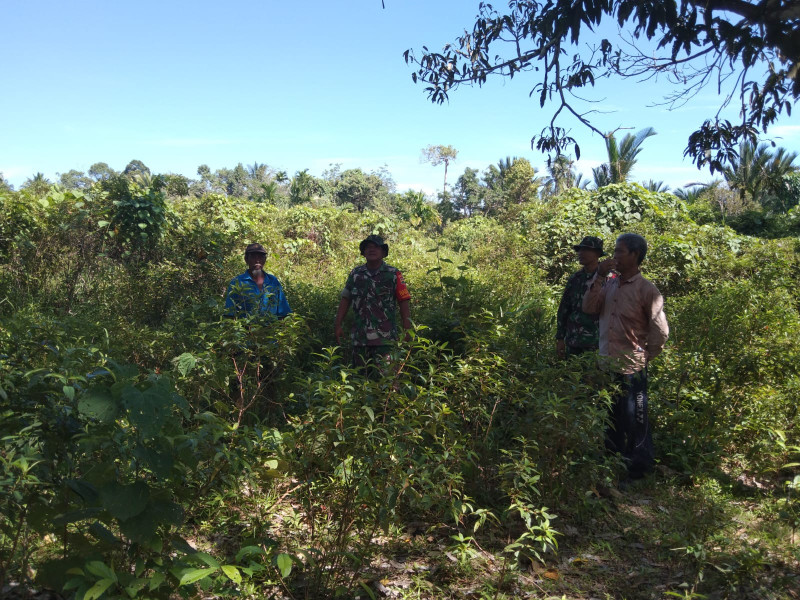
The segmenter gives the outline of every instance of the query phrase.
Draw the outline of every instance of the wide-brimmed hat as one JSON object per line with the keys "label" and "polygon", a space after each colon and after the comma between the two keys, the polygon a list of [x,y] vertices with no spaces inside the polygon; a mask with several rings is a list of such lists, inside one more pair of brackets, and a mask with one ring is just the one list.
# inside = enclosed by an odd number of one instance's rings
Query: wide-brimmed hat
{"label": "wide-brimmed hat", "polygon": [[600,238],[593,236],[585,236],[578,245],[573,246],[574,250],[577,251],[583,248],[588,249],[594,250],[599,252],[599,256],[603,256],[606,254],[603,250],[603,242]]}
{"label": "wide-brimmed hat", "polygon": [[267,255],[267,251],[265,249],[261,244],[257,243],[250,243],[246,248],[244,254],[245,258],[250,253],[262,254]]}
{"label": "wide-brimmed hat", "polygon": [[359,247],[360,252],[363,256],[364,252],[364,249],[367,243],[372,243],[383,249],[384,257],[388,256],[389,250],[388,244],[386,244],[381,236],[372,234],[360,242]]}

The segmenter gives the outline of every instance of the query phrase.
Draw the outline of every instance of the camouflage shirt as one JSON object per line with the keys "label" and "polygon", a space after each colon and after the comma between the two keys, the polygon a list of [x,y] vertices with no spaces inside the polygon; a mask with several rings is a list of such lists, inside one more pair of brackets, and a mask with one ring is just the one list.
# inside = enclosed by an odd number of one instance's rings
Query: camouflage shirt
{"label": "camouflage shirt", "polygon": [[586,314],[582,309],[583,297],[588,288],[588,284],[594,276],[595,272],[589,273],[582,269],[570,277],[566,285],[557,313],[557,327],[556,340],[565,340],[565,344],[569,347],[587,349],[597,349],[599,344],[599,316]]}
{"label": "camouflage shirt", "polygon": [[410,295],[399,270],[384,263],[375,271],[370,271],[364,264],[351,271],[341,295],[351,300],[354,316],[354,320],[351,332],[352,343],[356,346],[381,346],[398,339],[397,316],[398,303],[410,299]]}

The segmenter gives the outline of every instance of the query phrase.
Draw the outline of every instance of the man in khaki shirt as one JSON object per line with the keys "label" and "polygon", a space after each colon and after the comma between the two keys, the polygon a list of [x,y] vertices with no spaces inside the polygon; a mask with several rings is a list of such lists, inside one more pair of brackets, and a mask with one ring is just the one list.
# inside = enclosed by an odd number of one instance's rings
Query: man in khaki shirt
{"label": "man in khaki shirt", "polygon": [[[604,364],[615,373],[623,389],[614,399],[611,417],[611,425],[606,435],[606,445],[610,450],[620,452],[627,462],[629,478],[639,479],[652,469],[654,462],[653,442],[647,414],[647,364],[661,352],[668,337],[669,329],[663,310],[663,298],[654,284],[640,276],[639,267],[647,253],[647,244],[644,238],[636,234],[623,234],[617,239],[613,257],[599,263],[598,271],[583,299],[583,312],[600,315],[599,353]],[[618,272],[618,277],[606,279],[612,268]]]}

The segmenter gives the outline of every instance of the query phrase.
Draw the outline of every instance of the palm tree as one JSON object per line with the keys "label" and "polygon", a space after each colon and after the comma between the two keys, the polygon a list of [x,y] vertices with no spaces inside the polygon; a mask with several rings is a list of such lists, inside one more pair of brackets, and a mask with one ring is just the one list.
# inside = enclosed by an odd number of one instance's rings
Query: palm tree
{"label": "palm tree", "polygon": [[49,191],[52,184],[41,172],[37,172],[32,178],[28,178],[23,184],[22,189],[30,190],[35,196],[44,196]]}
{"label": "palm tree", "polygon": [[584,177],[582,173],[579,173],[574,176],[573,184],[572,182],[572,187],[577,188],[585,191],[592,182]]}
{"label": "palm tree", "polygon": [[308,168],[302,171],[298,171],[292,179],[289,188],[289,196],[291,204],[297,204],[309,202],[317,195],[321,193],[321,186],[318,180],[308,173]]}
{"label": "palm tree", "polygon": [[651,179],[647,183],[643,183],[643,187],[649,191],[658,193],[663,192],[668,192],[671,188],[662,181],[655,181]]}
{"label": "palm tree", "polygon": [[498,161],[497,166],[500,176],[501,181],[511,168],[518,157],[513,157],[506,156],[505,158]]}
{"label": "palm tree", "polygon": [[247,173],[250,179],[251,179],[255,182],[264,182],[268,180],[268,168],[266,164],[260,164],[256,161],[253,165],[247,165]]}
{"label": "palm tree", "polygon": [[596,188],[615,183],[621,183],[627,181],[641,151],[641,146],[644,140],[656,134],[654,128],[646,128],[634,134],[627,134],[618,142],[613,132],[606,135],[606,146],[608,157],[608,162],[593,170]]}
{"label": "palm tree", "polygon": [[543,192],[544,196],[549,197],[555,197],[574,186],[575,178],[574,163],[569,156],[563,155],[558,155],[553,159],[548,161],[547,167],[548,175],[545,181],[545,186]]}
{"label": "palm tree", "polygon": [[611,175],[611,170],[608,164],[604,163],[597,167],[592,169],[593,181],[596,189],[604,187],[613,183]]}
{"label": "palm tree", "polygon": [[690,204],[696,202],[700,197],[703,192],[709,188],[711,184],[707,183],[694,182],[686,184],[683,188],[675,189],[674,195],[685,202]]}
{"label": "palm tree", "polygon": [[738,191],[740,199],[744,202],[748,194],[755,201],[762,203],[769,203],[773,198],[777,198],[777,204],[784,204],[780,198],[784,177],[798,169],[793,164],[798,155],[796,152],[789,152],[783,148],[778,148],[773,154],[768,143],[761,143],[756,146],[748,141],[739,146],[738,156],[732,158],[728,167],[723,170],[723,174],[730,188]]}

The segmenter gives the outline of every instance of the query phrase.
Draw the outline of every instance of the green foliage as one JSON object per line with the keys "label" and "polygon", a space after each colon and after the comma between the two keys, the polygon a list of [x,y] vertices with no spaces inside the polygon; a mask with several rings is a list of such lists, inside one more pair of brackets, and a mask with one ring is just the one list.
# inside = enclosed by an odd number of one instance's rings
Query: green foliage
{"label": "green foliage", "polygon": [[[650,242],[644,273],[664,291],[672,335],[665,353],[651,364],[651,405],[659,460],[682,476],[705,480],[746,472],[777,480],[772,519],[783,528],[796,528],[796,462],[800,340],[797,240],[759,240],[711,223],[700,226],[678,198],[627,183],[590,191],[573,188],[544,202],[526,202],[496,217],[478,213],[437,227],[419,193],[362,212],[306,201],[290,208],[217,194],[168,198],[137,174],[137,182],[113,177],[89,191],[55,189],[34,203],[26,193],[3,192],[0,252],[0,567],[4,580],[24,581],[33,568],[40,583],[84,597],[253,596],[282,593],[311,598],[365,594],[380,555],[392,551],[399,529],[418,521],[455,560],[449,573],[458,578],[478,569],[490,551],[502,558],[496,591],[530,561],[549,564],[569,540],[568,528],[607,519],[597,490],[615,482],[620,464],[604,455],[603,436],[612,387],[589,356],[557,363],[553,348],[555,308],[566,276],[577,269],[572,246],[585,235],[600,235],[610,250],[617,235],[634,229]],[[360,260],[357,242],[373,231],[388,237],[391,263],[402,270],[411,291],[415,331],[373,379],[348,367],[347,350],[333,347],[333,314],[345,276]],[[242,248],[253,240],[268,248],[267,267],[282,280],[294,313],[284,320],[224,318],[222,301],[227,282],[243,269]],[[725,585],[737,585],[772,559],[767,551],[720,553],[700,516],[671,547],[692,548],[690,568],[715,566]],[[487,170],[496,191],[511,160]],[[149,242],[119,233],[137,229],[143,210]]]}
{"label": "green foliage", "polygon": [[338,204],[351,204],[361,213],[367,208],[373,208],[387,192],[383,180],[376,174],[366,174],[360,169],[350,169],[341,173],[335,184],[334,194]]}
{"label": "green foliage", "polygon": [[[166,228],[167,210],[164,192],[165,181],[158,177],[143,187],[126,176],[116,176],[103,181],[101,185],[112,205],[110,212],[110,220],[97,222],[99,227],[107,227],[109,237],[113,239],[119,256],[125,260],[136,258],[145,260],[153,257]],[[131,163],[126,169],[126,173],[150,173]]]}
{"label": "green foliage", "polygon": [[[229,586],[243,581],[240,569],[250,575],[266,568],[262,564],[213,565],[215,559],[197,552],[177,533],[197,493],[207,494],[217,488],[234,491],[240,480],[265,458],[253,442],[262,434],[229,424],[203,409],[192,413],[187,402],[175,392],[171,380],[164,376],[140,376],[135,367],[114,364],[99,347],[65,347],[54,338],[39,359],[44,366],[25,372],[19,368],[37,346],[19,335],[12,344],[5,340],[8,351],[0,381],[2,408],[2,485],[4,493],[0,525],[0,542],[11,549],[1,564],[4,576],[27,564],[41,538],[55,537],[63,549],[64,558],[45,562],[37,575],[41,582],[66,586],[88,596],[123,594],[132,597],[146,588],[159,595],[207,578],[219,570]],[[177,372],[186,377],[194,366],[184,355],[177,360]],[[209,570],[197,570],[198,559],[215,566]],[[70,335],[56,324],[53,334]]]}
{"label": "green foliage", "polygon": [[13,259],[12,253],[19,253],[31,248],[37,225],[37,210],[31,210],[30,203],[26,202],[21,195],[2,190],[0,194],[0,208],[4,217],[0,222],[0,264],[6,264]]}
{"label": "green foliage", "polygon": [[437,212],[435,206],[428,202],[422,192],[414,192],[409,190],[405,195],[401,196],[398,200],[400,216],[407,220],[412,227],[426,227],[432,225],[442,225],[442,218]]}

